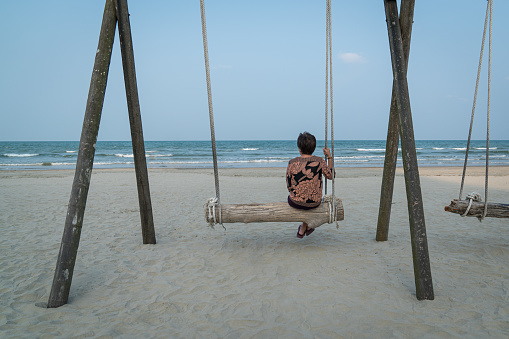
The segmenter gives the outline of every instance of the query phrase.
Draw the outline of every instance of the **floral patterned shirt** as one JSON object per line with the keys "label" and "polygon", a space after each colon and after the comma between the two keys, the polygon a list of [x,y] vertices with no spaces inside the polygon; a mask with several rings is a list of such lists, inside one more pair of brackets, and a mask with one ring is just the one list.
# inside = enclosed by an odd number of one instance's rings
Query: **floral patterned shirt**
{"label": "floral patterned shirt", "polygon": [[332,172],[324,159],[317,156],[313,156],[309,157],[298,157],[290,160],[287,169],[286,178],[289,195],[291,201],[298,205],[306,207],[316,207],[320,205],[322,197],[322,173],[327,179],[332,180]]}

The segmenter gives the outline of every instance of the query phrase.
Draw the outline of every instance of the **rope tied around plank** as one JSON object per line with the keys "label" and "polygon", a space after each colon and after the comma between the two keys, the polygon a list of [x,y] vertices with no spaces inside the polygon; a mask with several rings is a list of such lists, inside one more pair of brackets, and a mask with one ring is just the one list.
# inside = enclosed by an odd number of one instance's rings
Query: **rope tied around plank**
{"label": "rope tied around plank", "polygon": [[[204,206],[207,210],[207,220],[209,221],[209,225],[212,229],[217,224],[221,224],[226,231],[226,229],[222,221],[222,215],[221,206],[219,203],[219,199],[217,198],[210,198]],[[220,211],[217,214],[216,211]]]}
{"label": "rope tied around plank", "polygon": [[[461,214],[461,217],[466,217],[468,214],[471,208],[472,204],[472,202],[482,202],[482,198],[480,194],[476,192],[471,192],[473,193],[467,194],[466,199],[469,200],[468,206],[465,212],[466,213]],[[478,215],[479,221],[482,221],[482,217]]]}
{"label": "rope tied around plank", "polygon": [[339,226],[337,218],[337,209],[336,200],[334,196],[332,195],[325,195],[322,199],[322,203],[327,203],[328,205],[328,223],[331,224],[334,222],[336,223],[336,228],[339,229]]}

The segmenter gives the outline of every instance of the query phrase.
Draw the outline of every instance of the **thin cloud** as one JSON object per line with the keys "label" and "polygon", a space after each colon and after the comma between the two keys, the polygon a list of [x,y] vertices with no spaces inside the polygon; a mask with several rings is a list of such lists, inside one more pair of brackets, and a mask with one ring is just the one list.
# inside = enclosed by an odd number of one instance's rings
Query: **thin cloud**
{"label": "thin cloud", "polygon": [[365,62],[365,59],[360,54],[348,52],[346,53],[339,53],[338,55],[339,59],[345,63],[361,63]]}

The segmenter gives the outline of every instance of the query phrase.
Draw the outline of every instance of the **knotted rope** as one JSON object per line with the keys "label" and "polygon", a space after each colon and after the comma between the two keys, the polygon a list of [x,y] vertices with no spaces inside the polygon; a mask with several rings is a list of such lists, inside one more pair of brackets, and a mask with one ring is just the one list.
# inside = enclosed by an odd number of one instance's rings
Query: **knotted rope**
{"label": "knotted rope", "polygon": [[[472,204],[472,202],[482,202],[482,198],[480,194],[475,192],[471,192],[473,193],[467,194],[466,199],[469,200],[469,203],[466,210],[464,214],[461,214],[462,218],[463,217],[467,216],[471,208]],[[482,216],[478,216],[479,221],[483,221],[481,220],[485,217],[481,215]]]}
{"label": "knotted rope", "polygon": [[329,212],[328,217],[329,215],[329,219],[328,223],[331,224],[334,222],[336,223],[336,228],[339,229],[339,226],[337,218],[336,219],[337,214],[337,210],[336,199],[334,196],[330,195],[325,195],[322,199],[322,203],[327,203]]}

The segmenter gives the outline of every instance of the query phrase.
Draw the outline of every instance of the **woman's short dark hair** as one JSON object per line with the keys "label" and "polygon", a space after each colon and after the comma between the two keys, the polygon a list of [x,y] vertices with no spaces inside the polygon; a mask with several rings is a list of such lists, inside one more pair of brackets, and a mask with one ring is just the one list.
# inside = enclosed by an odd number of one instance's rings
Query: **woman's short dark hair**
{"label": "woman's short dark hair", "polygon": [[302,132],[304,133],[300,133],[297,141],[297,145],[300,150],[303,154],[310,155],[312,155],[316,147],[316,138],[311,134],[307,132]]}

